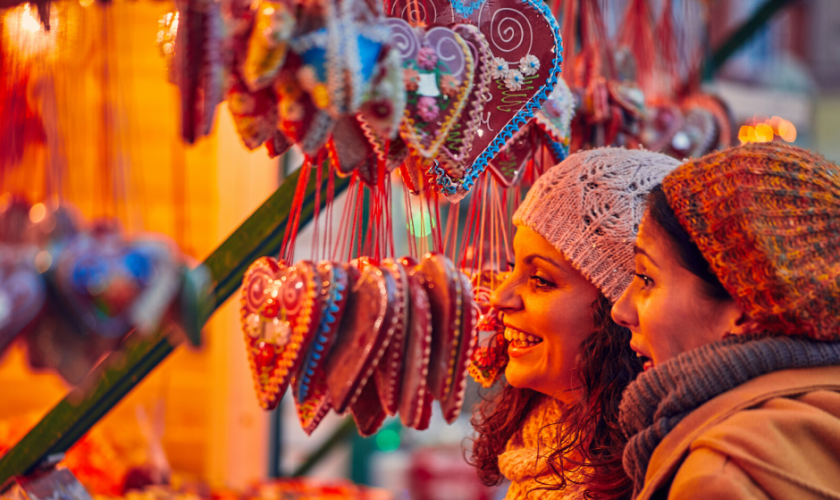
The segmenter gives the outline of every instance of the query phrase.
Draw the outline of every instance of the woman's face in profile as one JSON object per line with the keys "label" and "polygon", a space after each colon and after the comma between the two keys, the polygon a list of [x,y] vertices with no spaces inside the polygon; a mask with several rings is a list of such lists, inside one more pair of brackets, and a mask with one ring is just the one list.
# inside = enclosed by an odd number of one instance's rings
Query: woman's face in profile
{"label": "woman's face in profile", "polygon": [[507,278],[495,291],[491,299],[492,305],[504,314],[505,336],[510,342],[508,353],[510,357],[505,373],[508,382],[514,387],[531,389],[564,400],[573,386],[572,374],[581,343],[594,330],[593,306],[600,297],[599,290],[568,262],[563,255],[537,233],[526,227],[518,227],[513,244],[515,256],[514,268]]}
{"label": "woman's face in profile", "polygon": [[655,223],[645,216],[640,226],[635,246],[635,278],[613,307],[612,316],[615,322],[630,329],[632,333],[631,347],[641,359],[645,371],[682,353],[721,339],[730,332],[742,313],[733,299],[720,300],[709,297],[705,290],[703,280],[683,267],[671,241]]}

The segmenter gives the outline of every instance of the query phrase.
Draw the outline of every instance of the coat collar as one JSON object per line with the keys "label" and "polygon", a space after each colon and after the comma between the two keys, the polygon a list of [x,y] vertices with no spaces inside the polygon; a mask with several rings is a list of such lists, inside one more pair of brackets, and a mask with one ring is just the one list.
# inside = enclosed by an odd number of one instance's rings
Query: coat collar
{"label": "coat collar", "polygon": [[790,396],[820,390],[840,391],[840,366],[821,367],[783,370],[770,373],[753,379],[706,402],[687,416],[674,427],[655,449],[648,465],[644,486],[635,500],[649,500],[657,490],[667,485],[673,478],[687,454],[692,442],[709,429],[718,424],[737,412],[760,404],[772,398]]}

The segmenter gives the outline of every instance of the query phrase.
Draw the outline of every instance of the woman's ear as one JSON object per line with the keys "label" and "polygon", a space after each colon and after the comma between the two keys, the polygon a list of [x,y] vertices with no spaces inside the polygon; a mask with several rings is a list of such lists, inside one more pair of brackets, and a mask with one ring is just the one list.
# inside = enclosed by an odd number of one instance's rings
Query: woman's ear
{"label": "woman's ear", "polygon": [[733,320],[730,323],[729,327],[725,336],[734,335],[743,335],[755,333],[760,328],[757,322],[739,307],[736,304],[737,310],[737,314],[732,315]]}

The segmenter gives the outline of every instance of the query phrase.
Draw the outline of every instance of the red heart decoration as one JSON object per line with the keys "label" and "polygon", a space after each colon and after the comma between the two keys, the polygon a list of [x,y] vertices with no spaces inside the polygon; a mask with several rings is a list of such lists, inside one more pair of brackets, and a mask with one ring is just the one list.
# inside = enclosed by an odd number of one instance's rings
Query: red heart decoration
{"label": "red heart decoration", "polygon": [[400,18],[388,18],[387,23],[391,31],[390,43],[402,58],[407,94],[407,102],[400,135],[421,157],[433,158],[455,124],[460,117],[472,88],[475,71],[475,61],[469,48],[464,40],[449,28],[438,26],[422,32]]}
{"label": "red heart decoration", "polygon": [[481,126],[485,101],[490,98],[490,66],[493,57],[487,40],[477,27],[470,25],[458,25],[453,29],[467,44],[476,62],[476,70],[474,80],[474,86],[459,120],[454,124],[441,149],[444,154],[440,156],[446,171],[453,179],[461,179],[465,172],[463,160],[472,149],[472,142]]}
{"label": "red heart decoration", "polygon": [[477,338],[475,327],[477,318],[473,292],[468,278],[462,273],[458,272],[461,284],[462,301],[460,337],[458,344],[458,351],[454,366],[452,385],[446,398],[440,401],[441,409],[445,420],[450,424],[454,422],[460,414],[464,398],[468,375],[468,371],[471,357],[476,344]]}
{"label": "red heart decoration", "polygon": [[420,430],[428,426],[428,416],[423,426],[423,415],[430,415],[432,400],[427,380],[432,340],[432,318],[429,299],[415,268],[416,262],[409,258],[404,258],[399,261],[407,269],[409,306],[405,359],[404,378],[400,399],[399,413],[402,423],[408,427]]}
{"label": "red heart decoration", "polygon": [[294,387],[294,396],[297,402],[306,402],[310,395],[310,387],[323,377],[326,360],[337,338],[339,328],[344,312],[349,294],[349,280],[347,271],[343,265],[323,261],[317,265],[317,278],[319,282],[320,295],[319,300],[322,308],[318,330],[313,336],[296,376]]}
{"label": "red heart decoration", "polygon": [[407,273],[402,265],[390,259],[385,259],[380,267],[386,278],[393,283],[395,290],[393,309],[394,319],[392,323],[394,332],[387,350],[377,366],[374,376],[378,393],[384,409],[391,417],[397,413],[403,380],[405,355],[406,332],[408,327],[409,289]]}
{"label": "red heart decoration", "polygon": [[260,405],[267,410],[274,408],[288,385],[292,374],[296,373],[302,359],[301,353],[305,351],[319,322],[321,311],[319,299],[319,288],[313,263],[304,262],[288,267],[269,257],[262,257],[253,263],[246,272],[241,291],[241,320],[250,364]]}
{"label": "red heart decoration", "polygon": [[360,435],[366,437],[373,435],[380,428],[386,417],[386,413],[381,404],[377,391],[375,382],[372,378],[365,385],[355,402],[351,404],[350,409]]}
{"label": "red heart decoration", "polygon": [[[388,284],[381,270],[373,266],[366,266],[362,271],[354,270],[353,263],[349,267],[351,278],[351,291],[339,331],[338,339],[329,354],[326,364],[326,376],[328,389],[335,411],[341,415],[358,398],[389,343],[395,330],[388,325],[389,317],[393,314],[388,305],[393,302],[394,290],[388,288]],[[360,276],[356,279],[353,274],[360,272]]]}
{"label": "red heart decoration", "polygon": [[428,381],[433,397],[439,401],[445,399],[451,389],[458,348],[460,329],[462,300],[461,283],[454,265],[442,254],[428,254],[418,266],[418,270],[422,275],[422,283],[428,295],[432,314],[433,336]]}
{"label": "red heart decoration", "polygon": [[[463,197],[490,162],[519,129],[526,125],[556,84],[560,71],[562,44],[558,26],[549,7],[540,0],[498,0],[473,2],[469,8],[454,8],[450,0],[430,0],[419,4],[410,0],[397,0],[392,3],[389,15],[427,26],[451,26],[457,24],[471,24],[477,26],[488,42],[493,56],[506,65],[496,65],[490,89],[491,98],[484,105],[482,124],[473,141],[471,150],[462,161],[465,168],[464,178],[457,182],[441,172],[437,174],[439,186],[449,186],[444,192],[451,199],[457,200]],[[503,75],[511,75],[511,86],[507,84]],[[511,73],[514,68],[519,75]]]}

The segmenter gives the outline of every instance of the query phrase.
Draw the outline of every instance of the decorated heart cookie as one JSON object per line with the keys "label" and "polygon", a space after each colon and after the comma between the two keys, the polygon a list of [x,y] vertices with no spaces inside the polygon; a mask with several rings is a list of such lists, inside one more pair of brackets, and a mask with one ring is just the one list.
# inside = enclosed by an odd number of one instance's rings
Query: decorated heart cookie
{"label": "decorated heart cookie", "polygon": [[318,380],[323,379],[324,364],[336,340],[349,293],[348,273],[343,266],[324,261],[317,265],[320,295],[319,299],[322,309],[317,334],[313,336],[296,378],[294,394],[297,401],[306,401],[310,394],[310,387]]}
{"label": "decorated heart cookie", "polygon": [[276,407],[292,376],[297,371],[309,342],[320,321],[319,285],[313,264],[303,261],[289,268],[268,257],[262,257],[253,263],[246,272],[241,291],[241,318],[249,360],[254,378],[259,403],[265,410]]}
{"label": "decorated heart cookie", "polygon": [[288,48],[288,43],[296,24],[291,2],[272,0],[261,0],[256,10],[254,24],[248,43],[247,53],[243,62],[241,72],[244,81],[253,92],[269,86],[276,76],[285,59]]}
{"label": "decorated heart cookie", "polygon": [[491,386],[501,377],[508,362],[507,343],[504,337],[505,328],[498,311],[491,306],[490,298],[495,288],[503,282],[506,277],[505,273],[498,273],[494,271],[485,270],[473,276],[472,283],[478,320],[476,327],[476,335],[482,339],[474,350],[471,359],[469,371],[474,380],[486,388]]}
{"label": "decorated heart cookie", "polygon": [[366,437],[373,435],[379,430],[386,417],[386,413],[381,404],[374,381],[372,378],[365,385],[355,402],[349,407],[360,435]]}
{"label": "decorated heart cookie", "polygon": [[251,150],[255,149],[267,141],[273,139],[277,132],[278,115],[277,97],[271,88],[251,92],[237,74],[232,74],[229,79],[231,83],[227,95],[228,106],[238,133],[246,147]]}
{"label": "decorated heart cookie", "polygon": [[387,414],[392,416],[396,414],[399,407],[399,401],[402,389],[405,358],[406,332],[408,328],[409,300],[409,292],[408,277],[406,271],[402,265],[390,259],[385,259],[380,267],[387,280],[391,281],[395,289],[393,309],[394,319],[392,323],[394,330],[389,346],[374,373],[374,378],[379,396],[383,407]]}
{"label": "decorated heart cookie", "polygon": [[394,329],[388,327],[389,315],[394,314],[388,309],[393,297],[394,290],[389,288],[382,271],[373,266],[366,266],[360,272],[360,276],[351,284],[351,292],[340,327],[338,339],[329,354],[326,364],[327,385],[334,409],[338,414],[343,414],[359,395],[390,342]]}
{"label": "decorated heart cookie", "polygon": [[535,114],[534,122],[546,136],[543,141],[551,153],[554,163],[558,163],[568,157],[571,138],[571,124],[575,107],[574,96],[563,78],[558,78],[558,82],[553,91],[543,105],[542,109]]}
{"label": "decorated heart cookie", "polygon": [[521,129],[517,134],[499,153],[489,165],[490,172],[503,187],[508,188],[516,185],[520,182],[529,162],[533,159],[537,144],[533,129],[533,125],[529,124]]}
{"label": "decorated heart cookie", "polygon": [[296,395],[294,399],[297,413],[302,429],[309,435],[314,431],[332,407],[323,373],[319,373],[311,383],[307,398],[301,401]]}
{"label": "decorated heart cookie", "polygon": [[409,302],[408,325],[406,333],[406,346],[404,364],[404,377],[400,399],[399,413],[402,423],[408,427],[416,429],[420,428],[424,413],[426,406],[431,407],[432,398],[426,398],[431,393],[427,381],[432,339],[432,320],[429,299],[415,268],[416,262],[409,258],[402,258],[399,263],[407,270],[408,296]]}
{"label": "decorated heart cookie", "polygon": [[535,113],[556,84],[560,71],[562,44],[558,26],[547,4],[539,0],[479,0],[475,2],[451,2],[447,0],[431,0],[420,5],[410,0],[397,0],[391,3],[389,15],[430,26],[450,26],[454,24],[475,24],[488,42],[494,59],[491,70],[490,98],[484,105],[481,127],[474,138],[471,151],[463,160],[465,171],[463,179],[452,179],[444,172],[436,173],[440,181],[445,175],[449,182],[435,182],[439,186],[448,186],[449,192],[445,192],[451,200],[463,197],[490,162],[515,134]]}
{"label": "decorated heart cookie", "polygon": [[480,129],[482,122],[485,101],[490,98],[489,89],[491,80],[490,76],[491,64],[493,57],[487,41],[482,33],[473,25],[458,25],[453,29],[467,44],[476,62],[476,70],[473,88],[459,120],[454,123],[441,148],[442,153],[441,158],[446,173],[454,179],[462,179],[465,172],[464,159],[472,149],[472,141]]}
{"label": "decorated heart cookie", "polygon": [[460,281],[462,301],[460,337],[458,345],[458,352],[455,360],[452,384],[447,397],[439,402],[445,420],[449,423],[454,422],[460,414],[464,399],[471,356],[476,345],[477,337],[475,329],[477,316],[472,291],[469,280],[463,273],[457,272]]}
{"label": "decorated heart cookie", "polygon": [[338,174],[342,176],[347,176],[358,170],[362,171],[363,177],[366,181],[375,183],[375,174],[372,179],[369,171],[371,164],[375,165],[378,158],[367,138],[362,126],[355,116],[345,116],[336,122],[328,149],[333,163],[336,167]]}
{"label": "decorated heart cookie", "polygon": [[469,48],[460,36],[448,28],[436,27],[424,32],[420,32],[400,18],[389,18],[387,23],[391,30],[390,44],[398,51],[403,63],[403,74],[407,96],[407,102],[401,130],[402,137],[420,155],[426,158],[433,157],[450,132],[455,121],[459,119],[472,89],[476,63]]}
{"label": "decorated heart cookie", "polygon": [[432,314],[433,337],[428,380],[432,394],[439,401],[445,399],[451,389],[457,354],[460,332],[462,306],[461,283],[454,265],[442,254],[428,254],[418,266],[424,287],[428,295]]}

